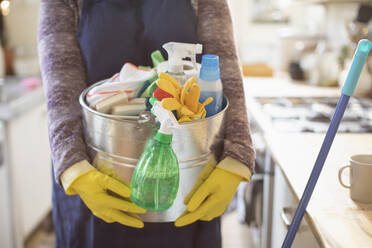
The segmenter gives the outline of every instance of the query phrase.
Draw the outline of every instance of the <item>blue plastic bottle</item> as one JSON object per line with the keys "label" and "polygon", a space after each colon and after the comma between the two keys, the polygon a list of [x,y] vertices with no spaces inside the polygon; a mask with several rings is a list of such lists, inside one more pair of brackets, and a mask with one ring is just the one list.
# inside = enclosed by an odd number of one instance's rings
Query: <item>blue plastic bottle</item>
{"label": "blue plastic bottle", "polygon": [[211,54],[207,54],[202,56],[202,65],[200,70],[200,74],[199,78],[198,83],[200,87],[200,103],[204,102],[208,97],[213,97],[213,101],[205,107],[207,112],[206,118],[212,116],[218,113],[222,110],[223,96],[223,89],[222,84],[220,79],[219,60],[219,56]]}

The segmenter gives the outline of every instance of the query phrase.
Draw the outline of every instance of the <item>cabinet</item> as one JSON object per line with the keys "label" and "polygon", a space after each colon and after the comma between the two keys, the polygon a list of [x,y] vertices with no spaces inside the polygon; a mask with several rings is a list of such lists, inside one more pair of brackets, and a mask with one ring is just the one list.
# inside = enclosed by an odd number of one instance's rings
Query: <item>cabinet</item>
{"label": "cabinet", "polygon": [[45,103],[38,105],[30,110],[15,118],[6,123],[6,127],[7,153],[9,157],[8,161],[10,169],[11,179],[11,190],[13,217],[13,234],[15,241],[15,247],[22,247],[24,241],[27,237],[46,215],[51,208],[51,170],[50,153],[47,128],[46,111]]}
{"label": "cabinet", "polygon": [[[287,232],[289,225],[293,217],[295,211],[298,204],[287,183],[279,167],[280,166],[275,166],[274,191],[273,205],[272,220],[272,238],[271,247],[276,248],[281,247],[283,241]],[[305,218],[302,221],[293,243],[292,248],[315,248],[320,247]]]}
{"label": "cabinet", "polygon": [[[10,197],[9,192],[8,169],[3,162],[4,161],[1,161],[0,166],[0,224],[1,222],[0,229],[0,247],[12,247],[12,236],[11,229],[12,231],[11,218],[11,210]],[[1,127],[3,127],[2,124]]]}

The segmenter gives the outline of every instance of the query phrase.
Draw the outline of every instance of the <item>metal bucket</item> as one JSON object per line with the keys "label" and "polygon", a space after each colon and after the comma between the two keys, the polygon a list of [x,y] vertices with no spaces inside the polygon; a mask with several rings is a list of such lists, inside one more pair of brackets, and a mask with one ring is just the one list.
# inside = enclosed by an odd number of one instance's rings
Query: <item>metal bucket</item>
{"label": "metal bucket", "polygon": [[[85,101],[85,96],[90,89],[102,83],[102,81],[93,85],[82,92],[79,99],[83,112],[83,122],[86,142],[94,157],[107,162],[112,170],[123,179],[126,183],[130,184],[132,174],[146,142],[158,128],[154,121],[154,117],[149,113],[137,117],[127,116],[129,117],[111,115],[100,113],[90,108]],[[186,208],[183,201],[186,196],[192,189],[205,165],[211,152],[211,147],[216,144],[223,141],[224,118],[225,112],[228,107],[228,101],[225,97],[224,102],[224,109],[216,115],[205,119],[186,123],[182,123],[173,136],[172,146],[179,161],[180,173],[179,188],[178,193],[173,205],[167,211],[147,211],[147,213],[139,215],[144,222],[173,222],[183,213]]]}

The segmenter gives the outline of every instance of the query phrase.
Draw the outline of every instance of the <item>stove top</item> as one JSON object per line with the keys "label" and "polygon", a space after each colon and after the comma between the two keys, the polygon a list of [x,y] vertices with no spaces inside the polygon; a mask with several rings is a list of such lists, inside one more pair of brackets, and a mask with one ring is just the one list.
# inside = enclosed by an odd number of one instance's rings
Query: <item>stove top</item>
{"label": "stove top", "polygon": [[[275,128],[281,131],[294,132],[313,132],[322,133],[327,131],[330,122],[335,110],[339,98],[259,98],[257,99],[261,104],[263,112],[270,118],[274,127]],[[339,128],[339,132],[348,133],[365,133],[372,132],[372,99],[351,98]]]}

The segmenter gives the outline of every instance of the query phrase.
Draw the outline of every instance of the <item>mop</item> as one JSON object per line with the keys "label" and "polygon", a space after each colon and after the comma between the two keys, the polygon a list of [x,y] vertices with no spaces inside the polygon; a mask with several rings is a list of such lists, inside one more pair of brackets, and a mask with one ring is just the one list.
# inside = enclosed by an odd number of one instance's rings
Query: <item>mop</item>
{"label": "mop", "polygon": [[299,226],[303,217],[312,194],[332,144],[350,98],[353,94],[361,72],[371,48],[371,44],[368,40],[364,39],[359,41],[359,43],[353,58],[352,64],[348,73],[346,80],[342,89],[342,93],[338,103],[333,117],[320,150],[314,166],[294,216],[282,246],[282,248],[287,248],[291,247]]}

